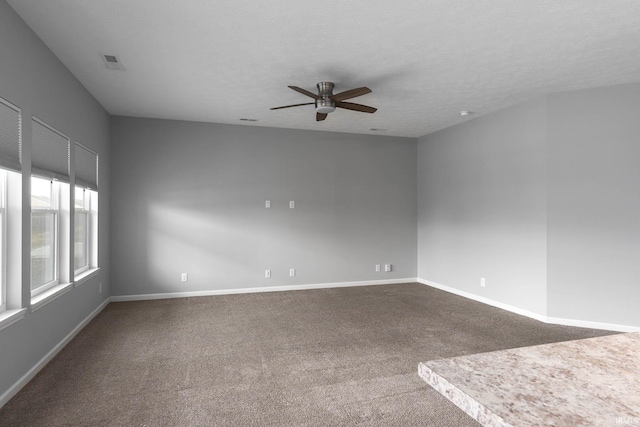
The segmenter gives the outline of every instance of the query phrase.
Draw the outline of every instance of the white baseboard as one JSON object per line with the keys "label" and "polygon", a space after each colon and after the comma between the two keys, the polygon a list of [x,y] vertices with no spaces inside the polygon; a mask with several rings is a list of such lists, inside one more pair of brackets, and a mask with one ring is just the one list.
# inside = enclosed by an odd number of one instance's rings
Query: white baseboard
{"label": "white baseboard", "polygon": [[623,332],[640,332],[640,327],[635,326],[623,325],[591,321],[570,319],[551,317],[546,317],[545,323],[555,324],[567,326],[572,326],[586,328],[614,331]]}
{"label": "white baseboard", "polygon": [[451,293],[489,305],[524,316],[529,317],[544,322],[546,321],[546,316],[527,310],[493,300],[464,291],[444,285],[429,281],[424,279],[419,278],[416,280],[420,283]]}
{"label": "white baseboard", "polygon": [[107,306],[111,298],[107,298],[91,313],[83,320],[63,339],[51,350],[35,365],[4,393],[0,397],[0,409],[16,394],[50,361],[99,313]]}
{"label": "white baseboard", "polygon": [[454,288],[433,282],[424,279],[418,278],[416,282],[435,288],[467,298],[476,301],[502,309],[540,321],[545,323],[594,329],[624,332],[640,332],[640,327],[582,320],[551,317],[533,312],[484,297]]}
{"label": "white baseboard", "polygon": [[416,283],[417,278],[404,278],[402,279],[381,280],[369,281],[339,282],[316,284],[294,285],[263,287],[242,288],[230,289],[183,292],[130,295],[112,296],[110,301],[117,302],[178,298],[236,294],[270,292],[315,289],[332,288],[366,286],[411,283]]}

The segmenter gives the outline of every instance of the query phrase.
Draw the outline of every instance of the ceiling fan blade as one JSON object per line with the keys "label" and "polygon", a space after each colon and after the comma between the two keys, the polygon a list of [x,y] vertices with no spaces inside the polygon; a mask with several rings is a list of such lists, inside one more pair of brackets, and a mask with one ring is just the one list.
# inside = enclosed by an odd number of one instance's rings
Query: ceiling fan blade
{"label": "ceiling fan blade", "polygon": [[339,102],[339,101],[335,103],[337,107],[360,112],[373,113],[377,111],[377,109],[373,107],[363,105],[354,103],[344,102]]}
{"label": "ceiling fan blade", "polygon": [[296,86],[287,86],[290,88],[300,93],[317,100],[318,99],[320,99],[321,98],[317,95],[311,92]]}
{"label": "ceiling fan blade", "polygon": [[341,101],[353,98],[367,94],[372,92],[370,88],[365,87],[361,87],[342,92],[332,96],[331,98],[335,101]]}
{"label": "ceiling fan blade", "polygon": [[326,113],[317,113],[316,116],[316,121],[322,121],[326,119],[327,115]]}
{"label": "ceiling fan blade", "polygon": [[306,103],[296,104],[284,106],[271,108],[271,110],[275,110],[279,109],[295,107],[307,105],[313,105],[316,103],[312,102],[310,103]]}

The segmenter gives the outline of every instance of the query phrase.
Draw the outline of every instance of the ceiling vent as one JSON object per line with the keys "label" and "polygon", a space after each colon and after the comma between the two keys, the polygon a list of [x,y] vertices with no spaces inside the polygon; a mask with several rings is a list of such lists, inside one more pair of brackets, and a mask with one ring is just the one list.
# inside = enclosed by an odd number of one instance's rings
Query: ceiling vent
{"label": "ceiling vent", "polygon": [[122,64],[118,55],[102,54],[101,55],[101,56],[106,68],[109,69],[114,70],[125,71],[125,69]]}

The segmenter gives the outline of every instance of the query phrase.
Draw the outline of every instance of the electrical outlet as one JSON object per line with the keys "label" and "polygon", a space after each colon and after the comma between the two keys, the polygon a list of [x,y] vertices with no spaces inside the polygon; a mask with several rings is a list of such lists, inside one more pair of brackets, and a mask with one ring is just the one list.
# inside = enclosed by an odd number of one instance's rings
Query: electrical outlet
{"label": "electrical outlet", "polygon": [[295,207],[295,201],[290,201],[289,203],[289,207],[290,209],[294,209]]}
{"label": "electrical outlet", "polygon": [[188,280],[188,273],[182,273],[181,276],[181,282],[187,282]]}
{"label": "electrical outlet", "polygon": [[376,266],[375,264],[375,270],[376,272],[380,272],[381,270],[381,265],[377,264]]}
{"label": "electrical outlet", "polygon": [[265,270],[265,278],[270,278],[271,276],[271,270]]}
{"label": "electrical outlet", "polygon": [[390,264],[385,264],[384,269],[385,272],[391,272],[392,270],[392,265]]}
{"label": "electrical outlet", "polygon": [[484,277],[481,277],[480,280],[480,285],[481,287],[485,287],[486,286],[486,282]]}
{"label": "electrical outlet", "polygon": [[295,274],[296,272],[294,268],[291,268],[289,272],[290,277],[295,277]]}
{"label": "electrical outlet", "polygon": [[271,202],[270,200],[266,200],[265,203],[265,208],[270,208],[271,206]]}

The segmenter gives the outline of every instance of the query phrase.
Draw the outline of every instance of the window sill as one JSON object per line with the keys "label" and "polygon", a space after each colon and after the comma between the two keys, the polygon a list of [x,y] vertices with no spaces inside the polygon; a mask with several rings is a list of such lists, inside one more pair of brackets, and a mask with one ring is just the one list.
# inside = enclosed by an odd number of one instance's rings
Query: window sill
{"label": "window sill", "polygon": [[100,270],[100,268],[91,268],[89,269],[84,271],[75,276],[74,281],[74,283],[76,287],[82,285],[82,284],[98,274]]}
{"label": "window sill", "polygon": [[58,285],[46,291],[31,298],[31,311],[32,313],[67,292],[73,288],[73,284],[70,283]]}
{"label": "window sill", "polygon": [[0,313],[0,330],[1,330],[22,319],[26,311],[26,307],[21,309],[6,310]]}

